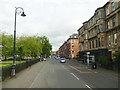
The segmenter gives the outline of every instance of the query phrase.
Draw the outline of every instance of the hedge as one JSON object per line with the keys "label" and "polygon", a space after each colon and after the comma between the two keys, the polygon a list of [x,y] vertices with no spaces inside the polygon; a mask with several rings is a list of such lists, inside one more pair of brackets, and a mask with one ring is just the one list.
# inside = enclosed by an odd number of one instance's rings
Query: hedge
{"label": "hedge", "polygon": [[[39,60],[39,59],[34,60],[36,59],[29,61],[30,62],[26,61],[25,63],[22,63],[16,64],[15,69],[16,69],[16,73],[17,73],[25,69],[26,68],[27,68],[32,65],[40,61]],[[2,67],[2,81],[3,81],[7,78],[11,76],[12,65],[10,65],[8,66]]]}

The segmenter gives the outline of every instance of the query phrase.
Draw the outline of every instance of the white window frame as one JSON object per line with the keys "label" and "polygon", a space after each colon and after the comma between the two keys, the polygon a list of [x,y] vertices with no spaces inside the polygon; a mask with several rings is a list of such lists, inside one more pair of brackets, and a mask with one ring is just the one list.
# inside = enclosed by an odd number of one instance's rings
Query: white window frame
{"label": "white window frame", "polygon": [[85,36],[87,40],[87,33]]}
{"label": "white window frame", "polygon": [[114,45],[117,45],[117,34],[115,32],[114,37]]}
{"label": "white window frame", "polygon": [[106,10],[107,16],[109,13],[109,6],[107,6]]}
{"label": "white window frame", "polygon": [[116,3],[112,2],[112,11],[116,10],[115,9],[115,4]]}
{"label": "white window frame", "polygon": [[72,44],[72,47],[74,47],[74,44]]}

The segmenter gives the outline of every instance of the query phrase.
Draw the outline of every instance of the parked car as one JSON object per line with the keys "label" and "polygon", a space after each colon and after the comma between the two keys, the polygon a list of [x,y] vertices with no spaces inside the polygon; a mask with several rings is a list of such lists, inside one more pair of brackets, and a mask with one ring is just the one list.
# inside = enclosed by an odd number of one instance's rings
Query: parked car
{"label": "parked car", "polygon": [[60,63],[65,63],[67,61],[63,58],[61,58]]}
{"label": "parked car", "polygon": [[46,58],[42,59],[45,61],[46,61]]}

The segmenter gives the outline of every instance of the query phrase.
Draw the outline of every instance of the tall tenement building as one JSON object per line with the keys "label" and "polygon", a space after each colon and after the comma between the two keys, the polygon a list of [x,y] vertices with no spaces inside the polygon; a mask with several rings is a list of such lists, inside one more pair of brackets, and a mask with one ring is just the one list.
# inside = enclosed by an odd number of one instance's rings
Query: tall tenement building
{"label": "tall tenement building", "polygon": [[68,41],[65,41],[61,47],[59,49],[59,56],[61,57],[70,58],[74,58],[78,56],[76,56],[79,50],[78,47],[78,34],[74,34],[70,36],[67,40]]}
{"label": "tall tenement building", "polygon": [[86,52],[91,52],[92,55],[95,55],[96,58],[99,58],[99,56],[108,56],[109,60],[112,60],[112,54],[117,51],[120,46],[120,0],[110,0],[110,1],[106,3],[103,7],[97,8],[97,9],[94,14],[88,21],[84,22],[82,27],[78,29],[79,48],[79,55],[82,56],[86,54]]}

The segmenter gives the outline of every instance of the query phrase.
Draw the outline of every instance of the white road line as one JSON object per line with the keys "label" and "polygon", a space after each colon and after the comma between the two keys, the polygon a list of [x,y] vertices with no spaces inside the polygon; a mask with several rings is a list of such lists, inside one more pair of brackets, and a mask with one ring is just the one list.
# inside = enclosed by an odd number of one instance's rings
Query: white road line
{"label": "white road line", "polygon": [[91,90],[92,90],[91,87],[89,87],[86,83],[85,86],[89,88]]}
{"label": "white road line", "polygon": [[71,73],[73,76],[79,80],[79,78],[75,75],[72,73]]}
{"label": "white road line", "polygon": [[36,77],[33,81],[29,88],[33,88],[32,87],[34,83],[37,79],[39,75],[39,72]]}

